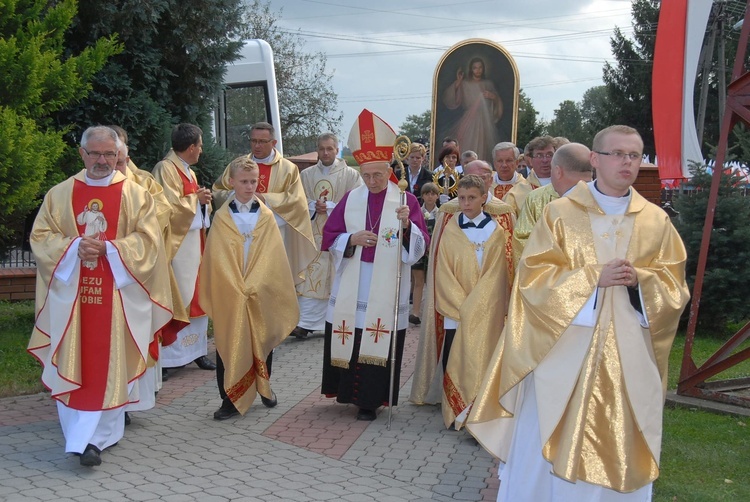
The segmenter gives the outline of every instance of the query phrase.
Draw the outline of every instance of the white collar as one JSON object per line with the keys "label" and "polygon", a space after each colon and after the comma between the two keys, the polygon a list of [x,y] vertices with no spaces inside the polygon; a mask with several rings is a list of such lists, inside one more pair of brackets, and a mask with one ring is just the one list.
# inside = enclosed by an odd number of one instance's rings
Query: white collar
{"label": "white collar", "polygon": [[267,158],[260,159],[256,158],[253,154],[253,159],[256,163],[267,164],[265,165],[271,164],[276,155],[276,151],[275,148],[274,148],[269,156],[265,157]]}
{"label": "white collar", "polygon": [[84,173],[85,179],[86,184],[90,186],[109,186],[113,178],[116,171],[115,170],[108,176],[104,178],[98,179],[93,179],[89,177],[87,173]]}

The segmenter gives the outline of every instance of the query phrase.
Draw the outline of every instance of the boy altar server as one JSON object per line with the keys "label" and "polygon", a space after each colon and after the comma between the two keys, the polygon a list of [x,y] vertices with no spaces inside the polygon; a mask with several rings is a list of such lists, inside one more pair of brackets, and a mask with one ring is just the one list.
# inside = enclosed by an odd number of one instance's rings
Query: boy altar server
{"label": "boy altar server", "polygon": [[255,193],[259,178],[258,166],[249,155],[232,160],[227,169],[229,183],[234,190],[234,196],[218,210],[214,218],[201,265],[200,304],[213,322],[217,356],[217,379],[222,405],[214,414],[215,420],[223,420],[239,414],[245,414],[258,393],[267,408],[278,404],[269,382],[271,372],[273,349],[281,343],[295,326],[299,315],[294,283],[279,229],[271,210],[256,198]]}
{"label": "boy altar server", "polygon": [[457,218],[453,218],[446,224],[441,245],[437,248],[435,270],[435,308],[443,317],[445,336],[442,353],[443,379],[442,411],[446,428],[455,421],[455,428],[460,430],[482,382],[482,377],[502,331],[508,303],[509,258],[504,250],[511,233],[497,223],[494,218],[482,209],[488,198],[487,186],[478,175],[466,175],[458,182],[458,201],[461,211]]}

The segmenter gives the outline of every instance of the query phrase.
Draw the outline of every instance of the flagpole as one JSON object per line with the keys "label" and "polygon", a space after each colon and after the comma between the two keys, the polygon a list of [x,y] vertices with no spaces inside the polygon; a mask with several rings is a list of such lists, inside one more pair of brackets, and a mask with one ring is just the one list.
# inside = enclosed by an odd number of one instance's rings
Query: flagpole
{"label": "flagpole", "polygon": [[[399,230],[399,237],[398,254],[396,276],[396,282],[393,333],[391,338],[390,359],[389,400],[387,430],[391,430],[394,390],[395,381],[396,354],[399,313],[399,306],[402,270],[401,255],[403,246],[404,230],[403,225]],[[400,207],[406,205],[406,189],[408,185],[405,175],[405,168],[403,161],[408,157],[411,146],[411,142],[407,136],[402,135],[396,138],[394,145],[394,157],[400,169],[401,175],[398,185],[400,192]]]}

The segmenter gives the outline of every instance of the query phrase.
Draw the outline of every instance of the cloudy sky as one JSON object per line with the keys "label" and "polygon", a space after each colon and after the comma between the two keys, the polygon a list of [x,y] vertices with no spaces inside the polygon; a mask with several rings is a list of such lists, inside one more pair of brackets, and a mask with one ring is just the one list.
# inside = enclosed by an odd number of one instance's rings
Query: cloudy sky
{"label": "cloudy sky", "polygon": [[627,35],[632,35],[630,0],[541,0],[519,1],[485,0],[452,1],[438,0],[272,0],[271,5],[276,14],[280,13],[279,26],[303,37],[306,51],[326,53],[328,68],[333,71],[333,86],[339,97],[339,108],[344,114],[341,133],[346,135],[362,108],[367,107],[398,129],[408,115],[421,113],[430,108],[434,70],[439,60],[453,44],[469,38],[486,38],[502,45],[514,58],[519,71],[521,87],[531,99],[543,119],[550,120],[560,102],[568,99],[579,101],[588,88],[601,84],[602,68],[605,61],[612,61],[609,39],[616,25]]}

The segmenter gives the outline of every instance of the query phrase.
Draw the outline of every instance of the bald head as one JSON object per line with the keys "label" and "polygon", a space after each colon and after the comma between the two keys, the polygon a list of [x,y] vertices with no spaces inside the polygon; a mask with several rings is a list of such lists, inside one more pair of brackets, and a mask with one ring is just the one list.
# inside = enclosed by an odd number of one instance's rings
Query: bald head
{"label": "bald head", "polygon": [[573,187],[580,181],[590,182],[592,178],[592,168],[590,162],[590,149],[581,143],[569,143],[559,147],[555,152],[552,159],[551,182],[556,192],[561,196]]}
{"label": "bald head", "polygon": [[470,162],[464,166],[464,175],[477,175],[483,180],[488,190],[492,183],[493,171],[491,166],[486,161],[480,160],[477,160]]}
{"label": "bald head", "polygon": [[463,166],[465,174],[483,175],[486,173],[492,173],[492,169],[490,165],[486,161],[480,160],[474,160]]}

